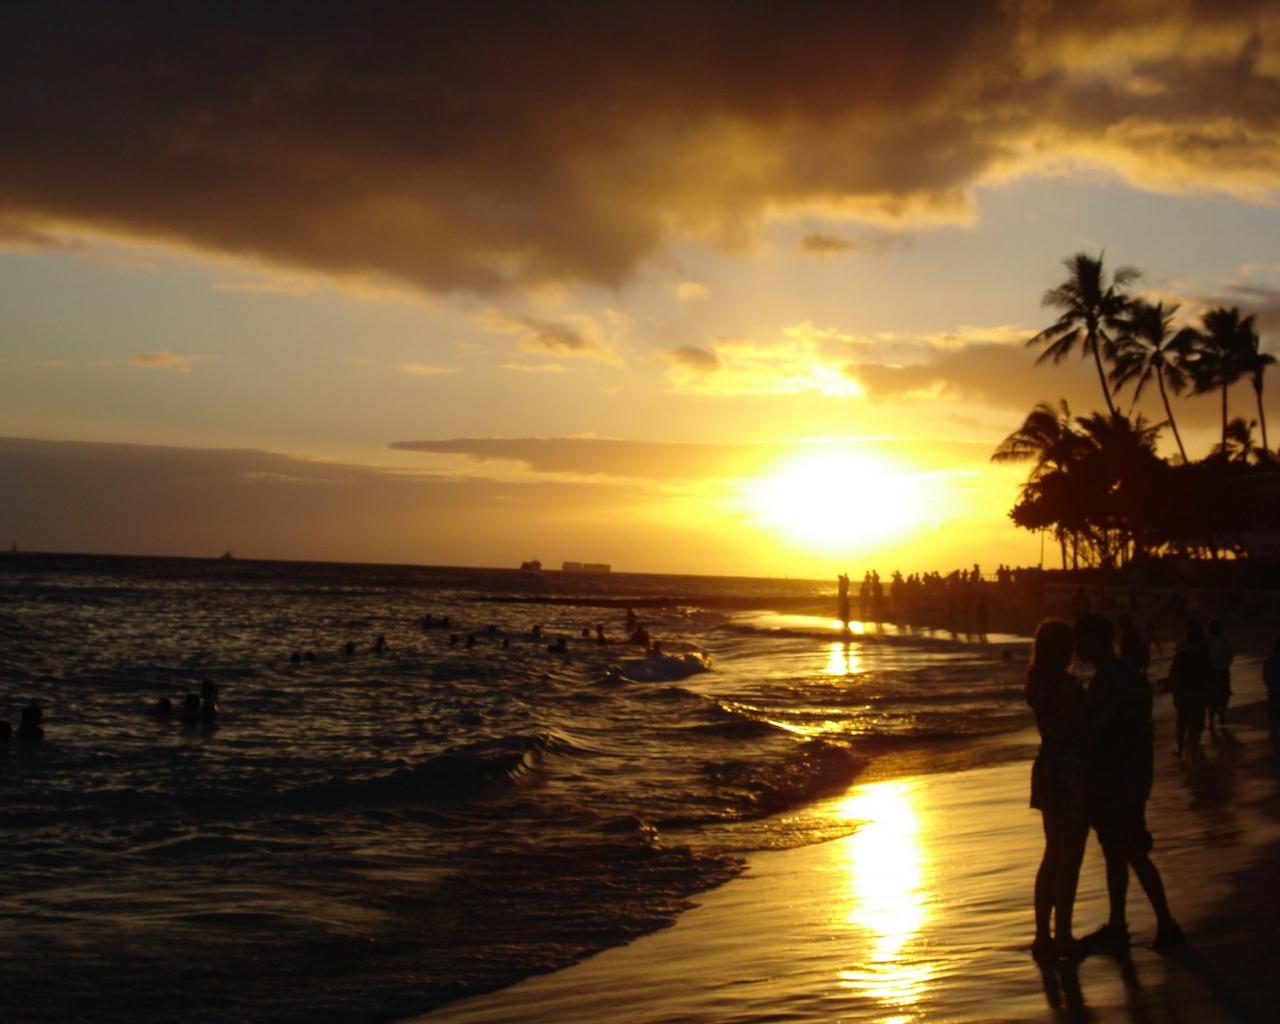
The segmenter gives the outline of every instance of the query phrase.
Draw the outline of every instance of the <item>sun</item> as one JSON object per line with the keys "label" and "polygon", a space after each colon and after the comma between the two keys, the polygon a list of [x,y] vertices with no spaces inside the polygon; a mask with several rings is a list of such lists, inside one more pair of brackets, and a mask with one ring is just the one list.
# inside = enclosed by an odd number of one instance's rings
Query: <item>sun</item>
{"label": "sun", "polygon": [[924,519],[924,495],[915,474],[881,457],[866,453],[828,450],[804,454],[780,463],[775,471],[755,483],[750,490],[750,500],[758,523],[766,528],[779,531],[799,546],[820,550],[847,549],[907,532]]}

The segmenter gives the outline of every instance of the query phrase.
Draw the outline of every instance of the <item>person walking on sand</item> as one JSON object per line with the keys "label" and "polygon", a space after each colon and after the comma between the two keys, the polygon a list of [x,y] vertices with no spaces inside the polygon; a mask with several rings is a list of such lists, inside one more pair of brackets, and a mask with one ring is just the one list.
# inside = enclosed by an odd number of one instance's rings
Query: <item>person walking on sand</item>
{"label": "person walking on sand", "polygon": [[1083,940],[1085,948],[1128,948],[1129,934],[1126,913],[1129,868],[1133,869],[1157,917],[1157,932],[1152,948],[1163,952],[1186,941],[1170,911],[1160,873],[1149,856],[1154,843],[1144,817],[1153,777],[1152,691],[1147,679],[1115,655],[1112,621],[1091,613],[1076,624],[1076,652],[1080,659],[1095,668],[1086,693],[1089,728],[1089,748],[1087,762],[1087,790],[1090,821],[1102,847],[1109,901],[1109,920]]}
{"label": "person walking on sand", "polygon": [[1275,754],[1280,757],[1280,639],[1277,639],[1272,652],[1263,665],[1263,678],[1268,700],[1268,709],[1271,743]]}
{"label": "person walking on sand", "polygon": [[849,578],[847,574],[839,574],[838,579],[838,617],[842,625],[842,633],[849,633],[850,611],[849,588]]}
{"label": "person walking on sand", "polygon": [[1068,672],[1074,644],[1073,628],[1063,621],[1047,620],[1037,629],[1026,684],[1026,697],[1034,712],[1042,743],[1032,767],[1030,806],[1041,811],[1045,844],[1034,887],[1035,936],[1031,954],[1039,961],[1076,954],[1079,946],[1072,932],[1072,916],[1081,863],[1088,833],[1085,764],[1088,736],[1085,696],[1077,680]]}
{"label": "person walking on sand", "polygon": [[1176,715],[1176,742],[1174,756],[1181,758],[1185,752],[1196,764],[1202,760],[1201,741],[1212,678],[1212,662],[1205,636],[1198,620],[1193,617],[1186,620],[1186,637],[1176,653],[1170,669],[1169,686],[1173,693]]}
{"label": "person walking on sand", "polygon": [[1208,724],[1211,734],[1216,735],[1215,724],[1215,715],[1219,727],[1225,727],[1225,714],[1231,695],[1230,667],[1234,659],[1234,653],[1231,645],[1224,634],[1222,624],[1216,620],[1209,622],[1208,648],[1212,671],[1207,710],[1208,714]]}

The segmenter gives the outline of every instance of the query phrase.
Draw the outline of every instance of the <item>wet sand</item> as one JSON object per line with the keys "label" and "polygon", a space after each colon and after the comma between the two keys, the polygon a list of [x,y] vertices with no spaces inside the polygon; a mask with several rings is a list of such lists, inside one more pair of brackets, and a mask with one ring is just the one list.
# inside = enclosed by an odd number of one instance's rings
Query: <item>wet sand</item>
{"label": "wet sand", "polygon": [[[426,1018],[433,1022],[550,1022],[957,1021],[1123,1020],[1196,1022],[1274,1020],[1280,985],[1280,823],[1276,795],[1280,772],[1269,752],[1263,711],[1256,705],[1236,712],[1226,740],[1206,741],[1207,765],[1193,770],[1170,757],[1172,726],[1168,697],[1158,700],[1156,780],[1148,817],[1156,839],[1155,857],[1190,943],[1171,957],[1147,949],[1154,934],[1154,919],[1136,882],[1131,884],[1128,913],[1134,941],[1128,957],[1100,956],[1042,971],[1030,958],[1032,880],[1041,848],[1039,816],[1027,807],[1028,764],[1022,761],[960,771],[869,781],[810,811],[863,822],[854,834],[816,846],[751,855],[745,875],[706,895],[672,927],[550,975],[530,978],[506,990],[444,1006]],[[1075,930],[1082,935],[1106,918],[1101,856],[1091,839],[1082,875]],[[1262,693],[1258,662],[1240,660],[1235,671],[1236,704],[1255,703]]]}

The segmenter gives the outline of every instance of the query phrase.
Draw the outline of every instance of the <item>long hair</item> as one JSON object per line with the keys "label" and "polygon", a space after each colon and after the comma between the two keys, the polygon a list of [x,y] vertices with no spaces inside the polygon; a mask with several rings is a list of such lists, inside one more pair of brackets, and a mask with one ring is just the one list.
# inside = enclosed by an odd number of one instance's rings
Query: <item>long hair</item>
{"label": "long hair", "polygon": [[1074,628],[1068,623],[1060,620],[1048,619],[1040,623],[1035,636],[1031,660],[1027,671],[1026,694],[1027,702],[1033,702],[1044,679],[1066,671],[1071,662],[1075,641]]}

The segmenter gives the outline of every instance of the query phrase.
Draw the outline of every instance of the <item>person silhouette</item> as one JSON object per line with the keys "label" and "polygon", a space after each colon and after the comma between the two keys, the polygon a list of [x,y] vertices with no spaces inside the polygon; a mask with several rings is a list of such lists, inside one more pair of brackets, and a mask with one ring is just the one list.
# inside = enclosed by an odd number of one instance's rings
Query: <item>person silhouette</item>
{"label": "person silhouette", "polygon": [[1172,691],[1176,713],[1176,742],[1174,756],[1181,758],[1185,752],[1195,762],[1202,760],[1201,741],[1212,678],[1212,662],[1207,641],[1198,620],[1190,616],[1186,621],[1184,642],[1177,651],[1170,669],[1169,684]]}
{"label": "person silhouette", "polygon": [[847,574],[839,574],[838,579],[838,617],[842,626],[842,632],[849,633],[850,611],[849,586],[849,578]]}
{"label": "person silhouette", "polygon": [[1085,765],[1089,733],[1085,697],[1078,681],[1069,673],[1075,639],[1071,625],[1061,621],[1047,620],[1037,629],[1026,684],[1026,698],[1034,712],[1042,744],[1032,766],[1030,806],[1041,811],[1045,845],[1034,888],[1035,933],[1031,954],[1039,961],[1076,954],[1079,946],[1072,932],[1073,907],[1088,830]]}
{"label": "person silhouette", "polygon": [[1207,705],[1207,719],[1210,732],[1216,735],[1215,718],[1218,726],[1225,726],[1225,713],[1232,693],[1230,667],[1235,657],[1232,646],[1224,634],[1221,622],[1214,620],[1209,623],[1208,649],[1212,673]]}
{"label": "person silhouette", "polygon": [[1152,948],[1163,952],[1186,941],[1169,908],[1161,875],[1149,856],[1154,844],[1144,816],[1153,780],[1152,690],[1146,678],[1115,655],[1114,630],[1109,618],[1091,613],[1076,623],[1076,650],[1080,659],[1095,669],[1086,694],[1089,728],[1089,747],[1086,778],[1090,820],[1103,852],[1109,903],[1109,920],[1083,940],[1086,948],[1127,948],[1129,939],[1126,911],[1129,868],[1133,870],[1157,917],[1157,931]]}
{"label": "person silhouette", "polygon": [[43,714],[43,708],[37,703],[33,703],[22,710],[20,723],[15,735],[19,740],[29,742],[37,742],[43,739],[44,731],[42,726]]}
{"label": "person silhouette", "polygon": [[1272,652],[1263,664],[1263,679],[1267,695],[1270,736],[1274,754],[1280,757],[1280,639],[1276,639]]}

